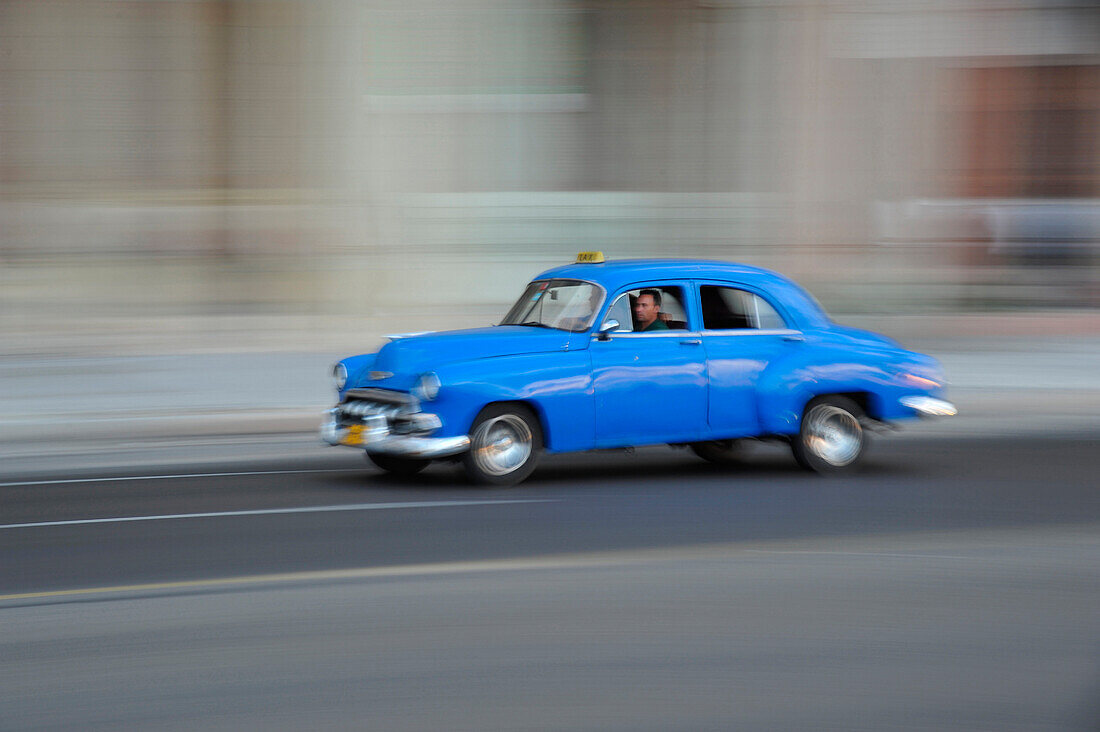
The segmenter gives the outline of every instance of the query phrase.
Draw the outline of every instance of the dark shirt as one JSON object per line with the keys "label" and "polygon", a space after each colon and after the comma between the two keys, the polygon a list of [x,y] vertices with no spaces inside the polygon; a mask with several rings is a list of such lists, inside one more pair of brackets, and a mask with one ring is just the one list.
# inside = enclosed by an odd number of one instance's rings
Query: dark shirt
{"label": "dark shirt", "polygon": [[647,328],[643,328],[641,332],[646,332],[662,330],[669,330],[669,327],[666,322],[662,320],[658,317]]}

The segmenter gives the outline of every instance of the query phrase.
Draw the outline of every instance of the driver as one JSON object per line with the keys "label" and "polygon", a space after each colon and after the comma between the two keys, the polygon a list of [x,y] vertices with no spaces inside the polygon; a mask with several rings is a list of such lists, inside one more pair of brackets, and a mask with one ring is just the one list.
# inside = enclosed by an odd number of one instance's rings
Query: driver
{"label": "driver", "polygon": [[637,325],[636,332],[647,332],[665,330],[669,330],[669,326],[660,316],[660,311],[662,299],[660,291],[656,289],[643,289],[636,300],[634,307],[634,314]]}

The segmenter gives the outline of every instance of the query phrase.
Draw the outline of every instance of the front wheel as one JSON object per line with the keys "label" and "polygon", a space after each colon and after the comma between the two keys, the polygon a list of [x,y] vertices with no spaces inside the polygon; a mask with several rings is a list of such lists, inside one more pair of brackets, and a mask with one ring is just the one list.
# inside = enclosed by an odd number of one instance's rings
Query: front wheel
{"label": "front wheel", "polygon": [[493,486],[509,486],[518,484],[527,478],[534,470],[542,449],[542,435],[537,417],[523,405],[489,405],[476,417],[470,439],[470,450],[462,457],[466,473],[474,483]]}
{"label": "front wheel", "polygon": [[809,470],[824,474],[841,472],[852,467],[861,457],[867,442],[860,420],[863,414],[861,409],[852,399],[836,396],[814,398],[806,405],[799,434],[792,439],[792,450],[798,463]]}
{"label": "front wheel", "polygon": [[367,453],[367,457],[372,463],[386,472],[401,476],[410,476],[420,472],[431,463],[431,459],[424,459],[410,458],[379,453]]}

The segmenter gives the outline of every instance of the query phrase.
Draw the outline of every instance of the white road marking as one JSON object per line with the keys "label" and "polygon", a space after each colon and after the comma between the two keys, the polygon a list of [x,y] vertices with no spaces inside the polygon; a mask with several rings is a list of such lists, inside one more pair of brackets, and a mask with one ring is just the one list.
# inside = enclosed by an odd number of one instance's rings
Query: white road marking
{"label": "white road marking", "polygon": [[[1066,528],[956,530],[941,532],[918,532],[880,537],[863,537],[848,540],[831,537],[791,542],[785,540],[754,542],[749,545],[738,543],[722,543],[640,549],[630,549],[523,557],[320,570],[109,586],[66,589],[0,595],[0,603],[25,600],[184,590],[237,586],[284,585],[323,581],[347,581],[472,573],[601,568],[702,560],[727,562],[751,554],[826,554],[899,557],[919,559],[953,559],[1008,562],[1001,550],[1004,542],[1024,542],[1047,549],[1055,547],[1080,551],[1080,546],[1096,547],[1100,524],[1068,527],[1071,533],[1067,544]],[[945,541],[965,543],[976,550],[975,554],[947,555],[928,553],[879,552],[874,549],[886,540],[892,548],[904,543],[916,550],[940,545]],[[867,547],[863,550],[796,549],[792,546],[834,545],[838,542]],[[986,554],[992,548],[997,549],[995,555]]]}
{"label": "white road marking", "polygon": [[126,593],[198,589],[231,586],[247,586],[269,584],[291,584],[324,581],[342,581],[362,579],[396,578],[488,572],[496,572],[613,566],[636,561],[613,554],[606,557],[599,555],[571,555],[540,557],[524,559],[480,560],[372,567],[332,570],[322,570],[141,584],[45,591],[0,595],[0,602],[36,599]]}
{"label": "white road marking", "polygon": [[284,470],[212,473],[162,475],[122,476],[93,478],[48,480],[0,483],[0,487],[13,487],[88,483],[170,479],[224,477],[259,475],[278,475],[335,472],[348,472],[348,469],[310,469],[306,470]]}
{"label": "white road marking", "polygon": [[972,556],[914,553],[898,553],[871,551],[787,550],[744,549],[750,553],[800,555],[827,555],[884,557],[939,559],[956,559],[971,560],[976,558]]}
{"label": "white road marking", "polygon": [[504,500],[463,500],[374,503],[296,507],[272,509],[263,509],[216,512],[99,518],[8,524],[0,525],[0,530],[9,529],[114,523],[244,516],[378,510],[449,507],[557,502],[557,499],[508,499]]}

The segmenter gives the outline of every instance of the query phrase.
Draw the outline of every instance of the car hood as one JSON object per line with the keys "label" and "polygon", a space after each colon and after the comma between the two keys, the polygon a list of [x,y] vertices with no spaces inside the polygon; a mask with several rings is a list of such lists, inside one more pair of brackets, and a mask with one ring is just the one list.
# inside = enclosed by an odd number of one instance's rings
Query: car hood
{"label": "car hood", "polygon": [[408,389],[419,375],[450,363],[512,355],[566,351],[577,335],[565,331],[523,326],[497,326],[493,327],[396,337],[379,351],[371,369],[376,375],[393,374],[384,378],[370,380],[368,374],[361,374],[359,386],[375,386],[398,389]]}

